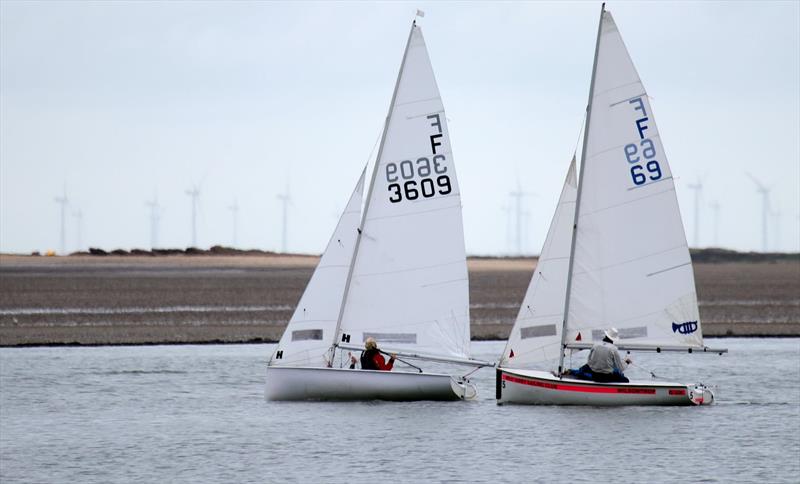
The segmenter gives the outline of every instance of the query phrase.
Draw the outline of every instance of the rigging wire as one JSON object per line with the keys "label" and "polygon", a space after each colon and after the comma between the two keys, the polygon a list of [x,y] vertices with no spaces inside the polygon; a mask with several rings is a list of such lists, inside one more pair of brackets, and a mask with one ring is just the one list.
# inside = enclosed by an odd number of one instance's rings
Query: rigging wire
{"label": "rigging wire", "polygon": [[586,117],[587,113],[588,112],[584,111],[584,115],[582,119],[580,127],[578,136],[576,140],[576,144],[573,153],[573,157],[576,157],[577,153],[577,150],[580,144],[581,136],[583,132],[584,128],[584,124]]}

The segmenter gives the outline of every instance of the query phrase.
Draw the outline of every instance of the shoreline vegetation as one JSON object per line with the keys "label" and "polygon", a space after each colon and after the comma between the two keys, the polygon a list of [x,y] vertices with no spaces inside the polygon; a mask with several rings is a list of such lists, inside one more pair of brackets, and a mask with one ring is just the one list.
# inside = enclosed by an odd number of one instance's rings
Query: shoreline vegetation
{"label": "shoreline vegetation", "polygon": [[[319,256],[234,249],[216,246],[207,250],[187,249],[92,251],[64,256],[45,256],[0,254],[0,343],[2,347],[270,343],[279,339],[317,263]],[[783,254],[743,253],[721,249],[692,250],[701,320],[706,337],[800,337],[800,253]],[[501,340],[507,338],[537,261],[536,257],[495,257],[473,256],[468,257],[472,340]]]}
{"label": "shoreline vegetation", "polygon": [[[101,257],[110,256],[158,257],[171,256],[241,256],[264,257],[298,257],[319,258],[317,254],[287,253],[281,253],[256,249],[241,249],[217,245],[205,249],[190,247],[183,249],[179,248],[133,249],[128,250],[122,249],[105,250],[100,248],[90,248],[86,251],[73,252],[66,256],[44,255],[58,257],[91,256]],[[693,263],[704,262],[761,262],[800,261],[800,252],[789,253],[779,252],[741,252],[733,250],[720,248],[689,249]],[[534,260],[538,259],[538,255],[500,255],[496,256],[475,254],[468,256],[468,260],[505,260],[509,259]],[[5,256],[24,257],[24,254],[0,253],[0,257]],[[42,256],[41,252],[35,251],[30,256]]]}

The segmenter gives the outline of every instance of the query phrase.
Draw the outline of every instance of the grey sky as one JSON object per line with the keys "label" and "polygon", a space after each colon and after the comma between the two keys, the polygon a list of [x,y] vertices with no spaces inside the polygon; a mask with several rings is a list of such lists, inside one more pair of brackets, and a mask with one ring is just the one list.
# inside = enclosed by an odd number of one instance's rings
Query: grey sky
{"label": "grey sky", "polygon": [[[190,198],[183,192],[193,184],[201,186],[198,245],[232,244],[232,200],[239,203],[239,246],[278,250],[281,241],[279,192],[291,184],[289,250],[301,252],[321,252],[382,127],[410,23],[417,7],[427,12],[422,25],[446,110],[463,197],[467,251],[473,254],[502,254],[509,250],[506,208],[518,177],[524,189],[537,195],[524,201],[529,212],[526,251],[539,252],[579,131],[586,102],[600,3],[499,3],[37,2],[0,2],[0,252],[27,252],[58,247],[59,213],[54,199],[65,184],[72,207],[84,212],[84,247],[150,247],[147,201],[156,189],[163,208],[160,246],[185,247],[190,243]],[[761,250],[761,203],[747,171],[771,188],[772,208],[780,212],[780,239],[772,216],[769,249],[798,251],[800,240],[800,2],[663,3],[610,2],[611,10],[650,96],[675,181],[689,241],[693,245],[694,197],[687,185],[703,178],[700,246],[714,244],[711,202],[720,202],[719,245],[742,250]],[[77,248],[75,218],[68,218],[67,249]]]}

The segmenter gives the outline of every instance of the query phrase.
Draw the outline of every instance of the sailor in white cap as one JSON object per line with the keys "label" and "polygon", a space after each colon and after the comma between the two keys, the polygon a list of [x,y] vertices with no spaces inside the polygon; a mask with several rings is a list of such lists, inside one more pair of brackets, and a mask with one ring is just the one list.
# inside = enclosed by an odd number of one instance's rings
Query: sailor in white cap
{"label": "sailor in white cap", "polygon": [[630,381],[624,375],[624,371],[631,362],[630,358],[622,359],[615,344],[619,338],[619,331],[615,328],[611,328],[604,331],[604,336],[603,340],[592,347],[587,360],[587,364],[580,368],[581,372],[591,374],[593,380],[601,382],[626,382]]}

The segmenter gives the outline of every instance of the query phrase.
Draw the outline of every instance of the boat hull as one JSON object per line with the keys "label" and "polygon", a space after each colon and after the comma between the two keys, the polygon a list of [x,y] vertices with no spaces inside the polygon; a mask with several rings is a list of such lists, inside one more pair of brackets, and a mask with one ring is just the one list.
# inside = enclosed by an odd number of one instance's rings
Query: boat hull
{"label": "boat hull", "polygon": [[635,381],[627,383],[604,383],[557,377],[550,373],[541,371],[498,368],[496,374],[496,398],[498,404],[568,405],[611,406],[645,405],[664,406],[684,406],[710,404],[714,398],[712,392],[704,385],[692,385],[670,382]]}
{"label": "boat hull", "polygon": [[321,368],[274,367],[268,367],[266,381],[266,399],[272,401],[336,400],[379,400],[402,401],[436,400],[443,401],[475,398],[474,386],[465,380],[445,374],[413,373],[352,369]]}

